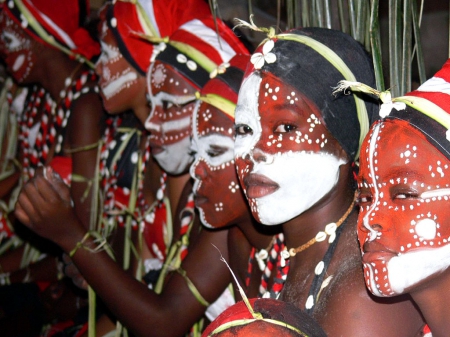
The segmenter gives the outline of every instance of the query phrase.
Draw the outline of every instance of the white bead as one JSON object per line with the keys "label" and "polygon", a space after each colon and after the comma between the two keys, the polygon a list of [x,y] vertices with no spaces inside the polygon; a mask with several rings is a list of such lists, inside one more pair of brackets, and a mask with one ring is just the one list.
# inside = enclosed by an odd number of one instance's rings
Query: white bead
{"label": "white bead", "polygon": [[315,273],[316,275],[320,275],[323,271],[324,267],[324,263],[325,262],[321,261],[316,265],[315,269]]}
{"label": "white bead", "polygon": [[186,62],[186,64],[189,70],[190,69],[192,71],[198,70],[197,69],[197,65],[194,61],[190,60]]}
{"label": "white bead", "polygon": [[180,63],[186,63],[187,61],[187,57],[183,54],[178,54],[176,57],[177,61]]}
{"label": "white bead", "polygon": [[327,234],[325,232],[321,231],[319,232],[318,232],[315,238],[317,242],[321,242],[325,240],[327,236]]}
{"label": "white bead", "polygon": [[332,222],[334,223],[329,223],[325,228],[325,232],[329,235],[330,235],[336,231],[337,227],[336,223]]}
{"label": "white bead", "polygon": [[311,309],[314,305],[314,300],[312,295],[309,295],[309,296],[306,302],[305,307],[307,309]]}

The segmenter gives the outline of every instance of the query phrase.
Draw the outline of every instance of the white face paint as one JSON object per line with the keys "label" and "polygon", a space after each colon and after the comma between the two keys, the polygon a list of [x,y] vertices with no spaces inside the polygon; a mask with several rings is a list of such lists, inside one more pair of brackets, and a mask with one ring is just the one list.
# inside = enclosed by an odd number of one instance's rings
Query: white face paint
{"label": "white face paint", "polygon": [[138,77],[136,72],[130,67],[128,65],[120,52],[118,47],[101,41],[102,54],[97,62],[96,67],[102,66],[102,72],[100,84],[103,94],[107,100],[108,100],[120,93],[123,90],[129,88],[136,83]]}
{"label": "white face paint", "polygon": [[368,288],[375,296],[393,296],[409,292],[421,291],[430,278],[440,277],[440,273],[450,265],[450,227],[448,223],[449,216],[450,184],[448,179],[450,168],[450,163],[435,147],[431,145],[422,133],[405,121],[388,119],[374,125],[362,146],[358,182],[360,211],[358,221],[358,238],[361,247],[365,281]]}
{"label": "white face paint", "polygon": [[251,173],[263,175],[278,184],[279,189],[273,193],[263,197],[255,199],[255,206],[261,222],[267,225],[275,225],[283,223],[301,214],[310,208],[331,191],[336,184],[339,178],[339,166],[346,163],[332,155],[298,152],[285,154],[273,157],[272,163],[254,163],[254,167]]}
{"label": "white face paint", "polygon": [[7,66],[12,76],[20,83],[25,83],[24,81],[28,78],[36,62],[34,53],[32,49],[32,43],[30,38],[21,27],[12,20],[4,13],[0,15],[0,53]]}
{"label": "white face paint", "polygon": [[153,155],[161,167],[167,172],[171,174],[180,174],[186,171],[193,159],[192,155],[187,151],[190,147],[190,139],[185,137],[180,141],[173,144],[164,146],[164,151],[157,153]]}
{"label": "white face paint", "polygon": [[[253,215],[262,223],[268,225],[275,225],[283,223],[303,213],[315,204],[334,188],[339,178],[340,165],[345,164],[345,160],[334,155],[320,150],[327,143],[324,137],[325,128],[315,116],[307,105],[302,105],[301,109],[290,102],[296,93],[272,79],[267,79],[263,81],[259,75],[251,74],[243,84],[240,91],[236,113],[236,126],[237,132],[235,146],[235,158],[239,177],[246,187],[246,193]],[[262,84],[266,88],[273,86],[277,95],[260,97]],[[297,124],[298,128],[306,128],[307,132],[279,132],[289,125]],[[282,124],[285,117],[290,119],[290,124]],[[284,94],[288,99],[288,105],[281,98]],[[280,151],[274,150],[273,144],[279,145]],[[322,134],[316,141],[312,142],[313,137]],[[302,139],[307,141],[300,141],[298,134],[302,134]]]}
{"label": "white face paint", "polygon": [[192,149],[195,154],[195,159],[190,169],[191,176],[194,180],[193,192],[196,206],[199,211],[202,223],[207,227],[218,228],[235,224],[239,221],[249,216],[247,202],[239,186],[235,169],[234,154],[234,131],[232,119],[221,110],[206,103],[197,103],[194,115]]}
{"label": "white face paint", "polygon": [[168,65],[155,61],[150,67],[148,77],[148,94],[150,100],[151,112],[145,123],[145,128],[151,133],[150,140],[150,145],[152,149],[152,154],[159,164],[167,173],[174,174],[180,174],[187,171],[193,158],[190,152],[192,125],[192,116],[196,98],[195,95],[195,90],[185,78]]}
{"label": "white face paint", "polygon": [[261,137],[261,127],[258,109],[259,88],[262,80],[260,76],[252,74],[242,84],[239,94],[235,114],[235,125],[237,126],[246,125],[252,129],[253,133],[244,137],[237,135],[234,148],[236,158],[245,156],[252,149],[253,149],[257,142]]}
{"label": "white face paint", "polygon": [[419,283],[430,276],[435,275],[447,269],[450,263],[450,244],[442,247],[429,250],[425,250],[423,249],[411,252],[391,258],[387,264],[390,286],[394,294],[402,294],[409,288]]}
{"label": "white face paint", "polygon": [[[194,161],[190,168],[190,175],[194,180],[193,193],[198,193],[202,184],[202,179],[194,172],[201,161],[203,161],[207,167],[207,169],[215,174],[221,174],[218,172],[216,173],[212,172],[227,169],[229,166],[234,165],[234,142],[233,138],[217,134],[210,134],[210,135],[203,137],[194,136],[191,147],[193,152],[195,153]],[[211,214],[206,214],[204,213],[210,211],[212,205],[206,205],[206,207],[198,207],[202,223],[207,227],[214,228],[217,224],[211,225],[208,220],[212,218]],[[227,197],[224,195],[232,190],[222,185],[227,183],[227,181],[221,181],[221,185],[216,183],[216,188],[215,192],[212,185],[207,192],[214,194],[220,191],[220,193],[224,199],[222,199],[224,203],[228,202]],[[201,195],[204,197],[208,197],[212,199],[211,195]],[[237,184],[236,186],[236,192],[238,189]]]}

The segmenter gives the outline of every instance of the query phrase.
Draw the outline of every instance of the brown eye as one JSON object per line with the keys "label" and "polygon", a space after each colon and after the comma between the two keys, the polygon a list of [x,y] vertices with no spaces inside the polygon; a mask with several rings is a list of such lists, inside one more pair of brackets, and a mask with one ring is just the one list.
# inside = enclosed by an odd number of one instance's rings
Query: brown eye
{"label": "brown eye", "polygon": [[373,198],[371,193],[366,191],[361,191],[358,196],[357,199],[357,204],[360,206],[362,206],[366,204],[370,204],[371,203]]}
{"label": "brown eye", "polygon": [[282,133],[286,133],[291,132],[295,130],[296,130],[296,126],[289,124],[280,124],[275,130],[275,132]]}
{"label": "brown eye", "polygon": [[235,126],[235,134],[238,135],[246,135],[250,134],[251,135],[253,134],[253,130],[247,125],[243,124],[240,124]]}

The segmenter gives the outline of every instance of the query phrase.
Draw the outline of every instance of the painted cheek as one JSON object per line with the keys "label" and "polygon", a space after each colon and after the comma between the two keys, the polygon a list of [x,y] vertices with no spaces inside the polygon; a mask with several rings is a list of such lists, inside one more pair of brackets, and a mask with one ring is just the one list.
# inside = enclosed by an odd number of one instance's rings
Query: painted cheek
{"label": "painted cheek", "polygon": [[[264,78],[260,88],[259,99],[259,112],[261,116],[261,124],[264,125],[261,140],[257,145],[264,152],[273,154],[278,152],[301,151],[308,151],[317,152],[327,150],[328,139],[328,132],[310,106],[306,102],[306,98],[301,98],[299,94],[292,89],[272,77]],[[272,120],[282,120],[285,114],[287,120],[291,120],[293,114],[297,114],[295,121],[297,129],[291,131],[285,130],[283,125],[273,124]]]}
{"label": "painted cheek", "polygon": [[161,128],[160,132],[161,140],[164,144],[169,145],[174,144],[182,140],[191,136],[192,132],[192,115],[194,103],[185,105],[181,108],[176,108],[167,110],[159,114],[160,118],[163,116],[165,121],[160,124]]}

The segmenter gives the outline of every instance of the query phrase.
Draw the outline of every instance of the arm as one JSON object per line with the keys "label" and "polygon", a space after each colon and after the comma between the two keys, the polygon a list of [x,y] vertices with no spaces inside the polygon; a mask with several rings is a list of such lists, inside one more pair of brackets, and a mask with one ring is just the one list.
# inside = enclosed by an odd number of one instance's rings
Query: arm
{"label": "arm", "polygon": [[[85,228],[89,229],[94,186],[89,186],[89,181],[93,182],[98,164],[98,146],[94,146],[100,141],[104,131],[104,123],[105,113],[103,109],[101,99],[97,93],[89,93],[80,96],[77,100],[72,103],[72,110],[67,128],[67,145],[71,151],[72,163],[72,173],[73,177],[83,177],[85,181],[77,181],[77,179],[73,179],[71,185],[71,196],[75,206],[75,211]],[[89,191],[89,195],[85,195],[86,191]]]}
{"label": "arm", "polygon": [[[206,308],[195,299],[182,276],[175,272],[168,279],[162,294],[158,295],[151,291],[144,285],[128,275],[102,250],[96,254],[80,247],[73,256],[73,261],[91,286],[123,324],[140,336],[179,336],[191,327],[203,314]],[[40,171],[31,181],[24,186],[16,206],[16,214],[26,225],[37,233],[55,242],[66,252],[70,252],[85,235],[86,231],[75,215],[70,205],[69,192],[62,182],[52,177],[47,181]],[[188,276],[205,299],[211,303],[221,294],[230,281],[230,273],[224,264],[219,261],[219,254],[212,244],[217,246],[225,258],[228,258],[227,249],[227,231],[211,232],[204,230],[182,265]],[[88,247],[96,247],[91,237],[84,242]]]}

